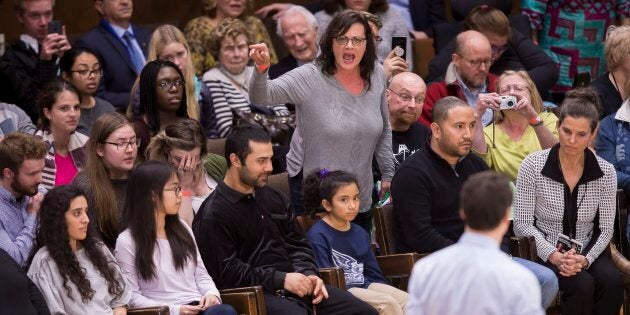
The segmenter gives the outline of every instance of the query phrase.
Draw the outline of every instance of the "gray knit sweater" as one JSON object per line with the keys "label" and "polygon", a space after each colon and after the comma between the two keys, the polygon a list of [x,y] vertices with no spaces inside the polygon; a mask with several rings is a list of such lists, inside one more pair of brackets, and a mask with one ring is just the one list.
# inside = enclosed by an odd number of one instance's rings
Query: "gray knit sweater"
{"label": "gray knit sweater", "polygon": [[[296,105],[298,135],[302,141],[292,141],[291,151],[302,149],[303,164],[299,165],[286,164],[289,174],[297,174],[302,166],[305,176],[318,168],[347,171],[356,175],[360,186],[361,212],[369,211],[373,184],[372,165],[373,156],[376,156],[384,180],[392,180],[394,167],[391,157],[391,129],[389,124],[385,90],[386,86],[382,66],[376,62],[369,90],[365,90],[358,96],[352,96],[342,87],[334,77],[323,74],[317,64],[311,63],[297,68],[274,80],[268,81],[266,73],[260,74],[254,70],[250,84],[250,98],[253,103],[265,104],[291,103]],[[296,143],[301,143],[303,148],[294,148]]]}

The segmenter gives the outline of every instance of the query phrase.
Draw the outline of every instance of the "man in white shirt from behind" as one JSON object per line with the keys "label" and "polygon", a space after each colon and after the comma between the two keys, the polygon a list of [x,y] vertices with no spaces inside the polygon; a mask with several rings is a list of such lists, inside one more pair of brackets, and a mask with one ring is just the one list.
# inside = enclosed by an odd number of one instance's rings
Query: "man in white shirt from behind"
{"label": "man in white shirt from behind", "polygon": [[432,314],[474,314],[478,315],[491,314],[525,314],[529,315],[544,314],[541,304],[540,287],[534,275],[527,269],[512,261],[510,257],[500,250],[500,243],[509,226],[509,211],[512,201],[512,194],[507,177],[493,171],[485,171],[471,176],[463,186],[460,199],[460,214],[466,223],[465,232],[457,243],[434,253],[416,263],[411,276],[409,290],[409,300],[405,314],[413,315]]}

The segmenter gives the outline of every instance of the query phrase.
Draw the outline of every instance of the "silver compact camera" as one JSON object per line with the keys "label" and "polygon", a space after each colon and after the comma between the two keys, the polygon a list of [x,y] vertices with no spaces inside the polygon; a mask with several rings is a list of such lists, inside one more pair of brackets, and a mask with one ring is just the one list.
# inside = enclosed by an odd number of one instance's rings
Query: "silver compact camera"
{"label": "silver compact camera", "polygon": [[514,109],[517,103],[517,100],[515,96],[500,96],[500,102],[499,109],[504,110],[510,110]]}

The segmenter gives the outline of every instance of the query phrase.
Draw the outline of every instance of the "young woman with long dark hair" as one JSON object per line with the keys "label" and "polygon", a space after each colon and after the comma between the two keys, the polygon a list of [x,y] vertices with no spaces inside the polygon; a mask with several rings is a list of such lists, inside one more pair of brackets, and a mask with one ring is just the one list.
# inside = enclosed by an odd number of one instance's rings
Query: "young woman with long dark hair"
{"label": "young woman with long dark hair", "polygon": [[185,222],[180,220],[178,214],[181,202],[181,188],[176,171],[171,165],[163,161],[148,161],[139,165],[131,172],[127,195],[135,197],[126,199],[124,214],[128,228],[119,235],[116,245],[115,255],[119,261],[132,290],[131,307],[146,307],[160,305],[168,305],[172,315],[181,314],[237,314],[230,306],[221,304],[219,292],[205,267],[198,251],[192,232]]}
{"label": "young woman with long dark hair", "polygon": [[41,291],[52,314],[126,314],[126,306],[130,297],[130,292],[114,257],[104,245],[93,238],[88,227],[89,222],[87,201],[81,189],[69,185],[54,188],[48,192],[44,198],[39,216],[40,224],[37,236],[37,251],[32,261],[28,274]]}

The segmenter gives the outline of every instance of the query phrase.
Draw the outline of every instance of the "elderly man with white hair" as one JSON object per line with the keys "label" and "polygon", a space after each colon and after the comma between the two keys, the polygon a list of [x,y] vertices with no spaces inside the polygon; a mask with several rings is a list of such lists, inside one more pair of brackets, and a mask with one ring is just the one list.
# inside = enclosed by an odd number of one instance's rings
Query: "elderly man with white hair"
{"label": "elderly man with white hair", "polygon": [[314,60],[320,51],[317,42],[317,34],[318,30],[317,21],[313,14],[303,7],[296,5],[292,5],[281,15],[277,22],[277,33],[283,40],[290,53],[289,55],[281,60],[270,68],[269,73],[270,79],[274,79],[289,71]]}

